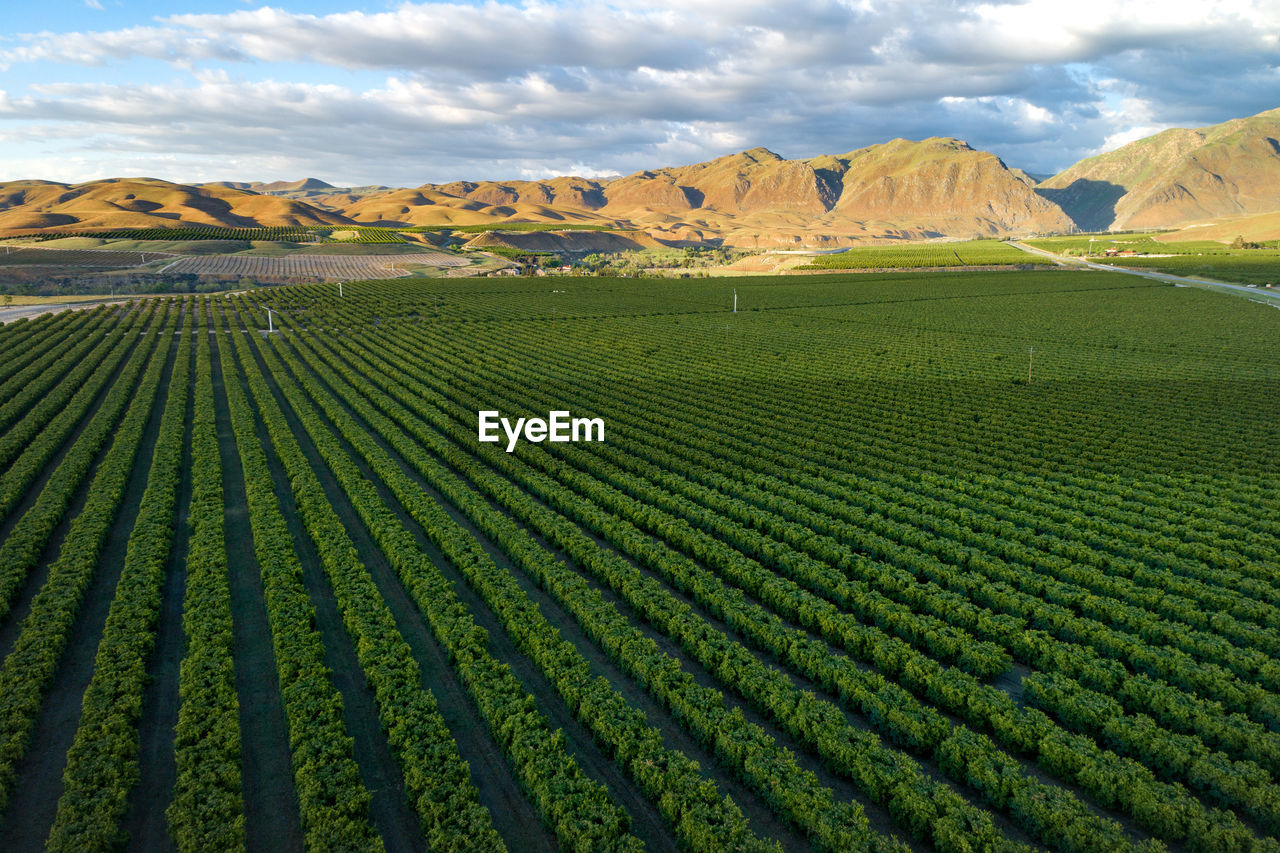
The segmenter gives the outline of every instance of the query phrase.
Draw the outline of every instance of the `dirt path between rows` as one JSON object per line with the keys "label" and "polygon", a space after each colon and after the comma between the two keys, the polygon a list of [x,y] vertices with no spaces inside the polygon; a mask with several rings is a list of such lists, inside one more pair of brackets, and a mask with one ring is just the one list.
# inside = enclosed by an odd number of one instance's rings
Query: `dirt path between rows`
{"label": "dirt path between rows", "polygon": [[[348,733],[354,740],[354,756],[364,785],[371,795],[370,814],[388,853],[417,853],[426,847],[418,817],[407,800],[402,774],[382,729],[376,700],[361,666],[313,542],[301,519],[287,472],[277,456],[256,401],[250,398],[258,436],[266,454],[276,494],[302,568],[303,578],[315,615],[315,628],[320,632],[324,648],[324,663],[332,672],[334,685],[342,696],[344,721]],[[309,463],[316,468],[316,455],[304,431],[256,350],[256,341],[249,340],[255,362]]]}
{"label": "dirt path between rows", "polygon": [[157,853],[174,850],[165,813],[172,799],[177,776],[174,743],[180,701],[178,678],[185,647],[183,628],[183,607],[186,585],[186,565],[191,528],[188,522],[192,492],[191,443],[196,375],[194,342],[189,348],[189,390],[184,418],[183,460],[177,495],[174,539],[167,564],[155,632],[155,643],[148,666],[148,684],[144,692],[142,710],[138,726],[139,748],[139,778],[130,796],[130,806],[123,823],[130,849]]}
{"label": "dirt path between rows", "polygon": [[34,305],[14,306],[0,308],[0,325],[15,321],[24,318],[30,319],[46,314],[58,313],[66,311],[94,308],[100,305],[111,305],[124,304],[132,300],[126,299],[104,299],[100,300],[77,302],[38,304]]}
{"label": "dirt path between rows", "polygon": [[167,396],[178,347],[172,343],[169,349],[157,391],[114,522],[100,551],[93,579],[83,598],[54,679],[45,696],[24,759],[20,762],[0,841],[0,847],[9,850],[40,850],[52,827],[59,798],[63,791],[63,770],[80,721],[84,694],[93,675],[97,652],[127,550],[128,540],[137,518],[151,468],[152,455],[157,441],[164,400]]}
{"label": "dirt path between rows", "polygon": [[299,809],[293,782],[291,756],[272,640],[266,613],[260,570],[254,550],[242,469],[231,424],[221,369],[222,347],[230,345],[222,334],[211,337],[212,380],[215,400],[215,418],[224,484],[224,518],[233,623],[234,667],[242,745],[241,756],[246,848],[249,853],[279,853],[303,849]]}
{"label": "dirt path between rows", "polygon": [[[459,598],[489,635],[490,652],[496,659],[508,663],[524,687],[536,700],[538,707],[565,736],[570,752],[589,776],[606,785],[614,799],[632,818],[631,832],[644,841],[648,850],[675,850],[674,840],[661,816],[632,780],[623,773],[596,742],[588,729],[574,717],[537,665],[517,649],[504,628],[480,595],[473,590],[429,540],[419,526],[403,509],[387,487],[336,432],[342,445],[362,472],[377,489],[384,502],[414,536],[420,546],[452,581]],[[477,725],[471,700],[464,693],[461,698],[468,707],[450,709],[441,701],[441,709],[456,736],[452,715],[469,712],[470,725]],[[463,519],[463,527],[492,555],[497,555],[499,567],[514,571],[492,544]],[[510,832],[529,831],[516,826],[503,826],[503,815],[490,806],[496,824],[505,839]],[[452,509],[443,497],[424,487],[426,491],[453,515]],[[518,837],[510,843],[512,851],[529,849]],[[477,786],[483,791],[488,780],[479,776],[473,763]],[[509,779],[512,772],[504,767],[502,771]],[[498,759],[502,754],[491,745]]]}
{"label": "dirt path between rows", "polygon": [[[754,831],[763,837],[781,839],[787,849],[804,848],[808,843],[799,832],[773,813],[758,795],[719,764],[714,755],[703,746],[641,685],[621,670],[582,630],[575,619],[553,598],[513,564],[503,551],[478,529],[472,521],[432,487],[347,405],[343,404],[344,410],[366,429],[370,436],[416,484],[441,505],[451,517],[478,541],[499,568],[509,572],[544,615],[586,658],[594,675],[603,676],[632,704],[644,711],[650,725],[658,727],[668,748],[677,749],[699,762],[705,775],[742,808]],[[399,513],[403,513],[396,499],[362,462],[357,459],[363,473],[378,486],[385,503]],[[566,557],[528,530],[547,552],[571,565]],[[607,601],[617,602],[617,598],[607,590],[602,590]],[[503,508],[487,501],[495,511],[507,514]],[[671,651],[669,641],[659,647]],[[647,627],[640,621],[642,632]],[[629,610],[619,608],[630,616]]]}

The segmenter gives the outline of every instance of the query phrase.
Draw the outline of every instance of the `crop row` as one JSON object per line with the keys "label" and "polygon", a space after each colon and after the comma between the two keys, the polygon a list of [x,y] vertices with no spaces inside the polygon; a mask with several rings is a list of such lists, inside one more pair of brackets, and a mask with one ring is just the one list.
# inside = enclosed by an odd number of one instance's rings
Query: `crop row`
{"label": "crop row", "polygon": [[379,279],[394,278],[405,274],[395,268],[395,264],[413,262],[404,260],[415,256],[375,255],[338,255],[299,254],[280,257],[245,255],[214,255],[186,256],[165,269],[174,274],[218,275],[280,277],[313,277],[339,279]]}
{"label": "crop row", "polygon": [[[157,339],[150,335],[138,340],[122,334],[108,363],[102,365],[101,381],[105,383],[118,362],[132,348],[129,359],[101,405],[81,434],[51,474],[31,507],[18,519],[0,547],[0,621],[7,618],[16,596],[68,509],[85,476],[89,473],[101,448],[115,433]],[[8,512],[22,497],[20,489],[34,480],[40,472],[37,466],[55,452],[52,442],[38,440],[0,482],[0,498]],[[154,318],[135,320],[148,326]]]}
{"label": "crop row", "polygon": [[[826,850],[873,842],[860,809],[836,805],[811,775],[798,769],[793,757],[771,745],[767,735],[726,708],[715,692],[697,686],[675,660],[661,654],[653,643],[628,625],[575,575],[553,561],[506,517],[488,508],[484,501],[414,449],[404,434],[381,433],[411,460],[420,474],[445,494],[524,568],[549,585],[568,610],[583,619],[582,625],[626,671],[649,683],[651,690],[705,743],[711,745],[775,806],[809,833]],[[698,782],[687,761],[661,748],[661,737],[604,682],[585,680],[586,665],[577,651],[561,639],[507,574],[498,570],[478,546],[472,545],[472,564],[462,570],[502,620],[518,644],[533,656],[581,719],[608,743],[616,758],[658,802],[677,831],[697,849],[719,849],[742,831],[741,818],[709,820],[708,812],[722,809],[707,782]],[[400,503],[429,530],[446,523],[447,515],[431,501],[424,500],[418,487],[320,390],[311,393],[366,460],[395,493]],[[746,760],[754,752],[758,763]],[[711,830],[724,834],[717,841]]]}
{"label": "crop row", "polygon": [[120,838],[119,826],[138,776],[138,725],[147,678],[147,664],[154,644],[162,591],[174,532],[183,457],[192,350],[193,306],[188,303],[161,417],[158,437],[150,462],[147,484],[128,542],[120,576],[97,651],[92,677],[84,695],[80,720],[63,773],[63,790],[45,850],[73,852],[110,849]]}
{"label": "crop row", "polygon": [[[1137,785],[1137,790],[1145,789],[1154,792],[1156,802],[1164,801],[1167,807],[1175,807],[1184,811],[1190,808],[1189,817],[1179,822],[1179,826],[1195,819],[1194,814],[1198,809],[1197,805],[1183,794],[1179,794],[1175,789],[1162,788],[1154,784],[1147,773],[1146,782],[1140,772],[1136,777],[1132,774],[1141,769],[1131,765],[1125,772],[1131,777],[1126,784],[1131,788]],[[974,703],[985,710],[995,709],[1004,714],[1012,714],[1012,704],[1005,695],[986,687],[986,693],[982,700]],[[919,682],[921,692],[926,695],[937,692],[949,692],[954,698],[957,688],[963,687],[963,681],[945,677],[931,686],[926,679],[920,684],[920,676],[916,675],[911,680]],[[969,697],[965,698],[963,693],[959,699],[952,698],[949,704],[959,713],[964,713],[966,705],[974,701],[977,693],[983,690],[976,683],[972,683],[968,691]],[[580,478],[565,481],[571,485],[574,493],[589,494],[598,500],[599,490],[590,492],[591,486]],[[1167,823],[1167,815],[1157,815],[1149,814],[1146,822],[1160,826],[1162,830],[1176,832]],[[743,629],[749,636],[754,627],[766,621],[764,615],[742,620]],[[776,587],[768,591],[767,598],[771,603],[782,601],[785,608],[789,595],[777,591]],[[922,659],[911,666],[903,668],[907,673],[927,672],[931,663]],[[542,493],[544,500],[548,497],[545,492],[538,492],[535,481],[522,481],[520,485],[536,493]],[[987,729],[992,727],[991,716],[984,717],[979,713],[975,718],[975,722],[982,723]],[[784,656],[785,643],[775,643],[771,648],[774,653]],[[1031,739],[1024,736],[1021,740],[1033,744],[1044,739],[1047,735],[1041,731],[1038,737]],[[1112,762],[1114,757],[1107,758],[1094,750],[1096,762]],[[618,537],[623,547],[628,543],[638,541],[633,537]],[[493,464],[501,467],[504,462],[501,454],[496,454]],[[1114,799],[1117,795],[1113,792],[1100,795],[1105,799]],[[662,529],[665,536],[670,537],[672,528],[668,526]],[[580,520],[584,517],[579,509],[574,516]],[[632,513],[623,512],[624,517],[635,517]],[[690,584],[689,588],[697,589],[701,584]],[[1038,726],[1033,724],[1029,730],[1034,731]],[[439,375],[438,370],[433,370],[431,375]],[[1124,769],[1123,761],[1116,769]],[[865,655],[871,659],[875,660],[875,655]],[[1029,748],[1015,741],[1023,749]],[[1202,825],[1203,830],[1208,831],[1208,826]],[[536,458],[537,454],[530,454],[530,458]],[[927,726],[919,731],[929,731]],[[864,648],[867,640],[863,639],[862,643]],[[604,529],[596,532],[607,533]],[[761,573],[763,577],[767,577],[767,573]],[[721,562],[722,567],[729,565]],[[883,665],[882,660],[875,661]],[[827,676],[826,681],[833,680]],[[1036,724],[1041,721],[1031,721]],[[937,669],[935,663],[932,668]],[[1182,805],[1177,805],[1181,801]]]}
{"label": "crop row", "polygon": [[422,687],[422,675],[388,608],[308,463],[240,336],[234,336],[252,396],[290,482],[304,526],[312,538],[362,667],[374,691],[384,729],[402,770],[407,793],[421,819],[431,850],[492,851],[505,849],[492,824],[489,814],[478,801],[478,794],[432,693]]}
{"label": "crop row", "polygon": [[[1133,600],[1165,609],[1175,602],[1163,592],[1157,596],[1155,591],[1157,583],[1168,589],[1169,579],[1158,580],[1154,571],[1134,567],[1133,572],[1142,572],[1144,578],[1150,577],[1151,589],[1125,588],[1125,581],[1106,577],[1096,571],[1088,576],[1089,583],[1113,593],[1119,589],[1119,594],[1128,596]],[[886,492],[885,483],[851,478],[846,475],[836,475],[840,481],[828,483],[826,487],[829,492],[849,494],[850,487],[854,488],[854,501],[870,502],[869,507],[876,506],[876,496]],[[967,529],[973,522],[973,516],[967,514],[961,518],[966,522],[965,528],[944,520],[943,525],[949,533],[960,536],[962,544],[965,537],[974,538],[973,542],[965,543],[961,547],[978,546],[985,550],[993,545],[991,535],[977,537]],[[901,496],[933,511],[947,511],[942,501],[920,494],[917,489],[895,490],[894,499],[901,500]],[[1264,639],[1255,629],[1241,625],[1232,628],[1231,616],[1218,616],[1213,620],[1216,627],[1223,630],[1233,630],[1236,635],[1255,643]],[[1177,618],[1187,618],[1202,626],[1207,625],[1204,614],[1198,611],[1195,603],[1185,603],[1177,610]],[[1233,595],[1232,599],[1241,616],[1256,616],[1266,608],[1254,603],[1251,608],[1241,597]],[[1250,662],[1242,664],[1243,668],[1236,671],[1240,674],[1253,676],[1258,669],[1266,666],[1266,661],[1255,654]],[[738,461],[737,457],[753,460],[761,455],[760,442],[756,442],[750,448],[736,452],[734,461]],[[1075,570],[1058,560],[1049,562],[1055,574],[1064,571],[1075,578],[1084,577],[1079,570]],[[1166,631],[1162,636],[1168,641],[1184,644],[1197,642],[1194,636],[1188,637]],[[807,485],[819,481],[810,476],[783,468],[783,474],[789,479],[800,479]],[[714,436],[719,445],[742,445],[741,440],[729,435],[724,437]],[[993,553],[998,560],[1002,552],[1018,554],[1017,550],[997,542]],[[922,530],[927,540],[932,530],[938,526],[938,521],[929,522],[925,517]],[[904,509],[900,506],[891,510],[894,517],[891,523],[901,524]],[[1077,559],[1080,552],[1078,548],[1067,551],[1068,546],[1062,545],[1057,549]],[[1225,590],[1207,593],[1217,599],[1215,605],[1224,601]],[[657,421],[649,420],[654,426],[660,426],[670,421],[665,415],[653,415],[661,420]],[[1031,565],[1042,566],[1045,557],[1037,555],[1031,559]],[[907,516],[915,527],[922,520],[919,514]],[[1188,594],[1195,594],[1198,590],[1203,594],[1199,587],[1187,586]],[[1141,626],[1143,631],[1159,630],[1149,623]],[[1038,546],[1046,542],[1045,537],[1037,537],[1034,544]],[[964,500],[970,504],[977,504],[977,498],[970,497]],[[765,451],[773,456],[782,456],[781,451]],[[1113,618],[1114,613],[1102,613],[1102,618]],[[1204,647],[1201,643],[1193,648],[1200,653]],[[771,432],[767,426],[762,426],[762,432],[767,434]],[[620,412],[619,417],[626,419],[630,415]],[[885,511],[871,509],[873,519],[876,513]],[[720,467],[734,468],[726,462]],[[1222,651],[1218,653],[1230,655],[1231,651]],[[1047,573],[1049,569],[1041,568],[1041,573]],[[1003,527],[1000,532],[1005,533],[1009,528]],[[1078,605],[1078,598],[1070,604]],[[792,459],[796,451],[792,449],[791,454]],[[885,475],[881,473],[879,477],[882,481]],[[768,439],[764,439],[768,443],[774,443]],[[945,537],[939,541],[947,542]],[[1034,523],[1040,524],[1038,518]]]}
{"label": "crop row", "polygon": [[[67,343],[44,359],[31,365],[14,378],[8,387],[12,392],[0,407],[0,429],[9,430],[21,419],[27,421],[34,410],[41,413],[57,411],[57,407],[41,404],[48,399],[49,392],[67,374],[94,364],[94,360],[85,358],[86,354],[102,341],[111,324],[103,322],[106,318],[101,316],[83,337],[68,335]],[[0,460],[0,465],[9,464],[20,445],[9,447],[13,440],[8,440]]]}
{"label": "crop row", "polygon": [[[741,655],[735,655],[732,663],[726,662],[716,663],[714,658],[708,662],[711,671],[721,677],[725,677],[723,673],[744,670],[760,681],[751,688],[745,688],[744,683],[739,683],[736,687],[737,691],[741,692],[748,701],[767,702],[762,709],[766,714],[777,714],[780,707],[787,707],[787,701],[786,697],[791,689],[789,683],[781,683],[776,678],[772,678],[759,668],[758,664],[751,663],[751,659],[743,659]],[[762,623],[766,625],[774,624],[769,619],[758,614],[751,615],[748,611],[742,611],[745,617],[739,620],[733,618],[733,605],[728,605],[720,601],[716,606],[719,615],[725,618],[729,618],[733,624],[742,626],[744,630],[750,631],[752,626]],[[566,529],[562,525],[558,531],[553,528],[548,528],[545,518],[540,525],[534,521],[536,529],[540,529],[544,534],[552,538],[553,542],[573,554],[575,546],[574,541],[571,537],[566,539]],[[828,728],[833,725],[843,729],[842,718],[831,716],[830,712],[821,712],[822,702],[813,706],[818,719],[826,719]],[[822,659],[823,655],[815,646],[812,653],[804,650],[802,645],[800,650],[792,653],[793,657],[810,659],[817,666]],[[688,584],[689,589],[706,589],[712,582],[709,576],[704,575],[703,580]],[[802,642],[799,637],[790,637],[784,641],[774,646],[772,650],[776,653],[786,654],[780,650],[787,644]],[[615,573],[628,571],[635,572],[634,568],[629,568],[626,563],[620,562],[614,558],[612,569]],[[771,703],[761,698],[761,694],[771,691],[781,691],[781,697],[776,697],[777,703]],[[784,725],[790,722],[792,731],[803,741],[807,739],[805,735],[799,733],[796,727],[799,723],[794,719],[788,721],[785,717],[782,721]],[[685,636],[682,641],[691,654],[699,655],[699,649],[694,642],[694,648],[690,648],[691,641],[689,636]],[[587,566],[591,564],[590,558],[581,556],[585,553],[581,550],[584,546],[581,541],[576,545],[577,551],[577,559],[587,561]],[[848,683],[857,684],[857,677],[851,669],[845,672],[844,680]],[[669,622],[670,616],[665,619],[657,619],[654,623],[667,630],[671,630]],[[1064,824],[1071,822],[1070,809],[1065,809],[1060,818]],[[715,643],[713,647],[719,650],[714,654],[720,655],[725,654],[723,640]],[[664,594],[652,590],[649,594],[651,600],[663,600]],[[514,499],[509,486],[502,498],[505,504]],[[529,481],[520,481],[521,489],[534,489],[534,484]],[[420,441],[429,441],[429,437],[420,432],[414,432],[415,437]],[[530,524],[531,518],[517,510],[513,509],[521,519]],[[918,803],[910,808],[908,813],[913,810],[917,815],[923,814],[919,810],[922,806]],[[848,732],[844,735],[827,735],[828,738],[834,736],[837,742],[848,737]],[[625,577],[625,575],[616,575],[608,581],[612,585],[618,582],[618,577]],[[834,756],[825,753],[825,756],[829,762],[836,760]],[[898,808],[905,808],[909,800],[898,803]],[[473,472],[474,466],[468,472],[473,478],[481,475]],[[1043,832],[1050,832],[1044,824],[1037,828]],[[583,517],[580,509],[575,517],[580,521]],[[661,571],[662,565],[653,565],[651,560],[651,567]],[[1034,793],[1029,789],[1024,789],[1022,793],[1028,795]],[[868,762],[873,766],[881,766],[872,759]],[[800,700],[800,708],[805,706],[804,700]],[[648,614],[651,618],[655,611],[651,609]],[[880,788],[880,795],[884,796],[884,788]],[[817,744],[820,751],[824,748],[822,744]],[[452,456],[450,460],[452,464],[457,464]],[[725,602],[733,602],[731,595]],[[807,725],[816,725],[811,719]],[[1104,837],[1111,837],[1114,842],[1115,837],[1104,834]],[[941,825],[945,826],[948,822],[944,819]],[[919,786],[921,782],[918,778],[915,785]],[[706,655],[706,649],[701,649],[702,653]],[[864,777],[863,784],[869,784]],[[947,725],[943,722],[942,727],[946,729]],[[639,541],[632,536],[631,541]],[[796,701],[796,697],[792,697],[791,701]],[[812,704],[813,700],[811,698],[808,703]],[[816,738],[816,735],[810,735],[811,738]],[[764,689],[763,685],[771,685]],[[542,496],[546,499],[545,491]],[[851,765],[846,772],[852,769]],[[1043,814],[1038,818],[1043,819]],[[890,711],[890,717],[894,713]],[[513,508],[508,505],[509,510]],[[597,566],[596,571],[600,571]],[[640,612],[644,612],[643,607]],[[740,608],[745,605],[739,605]],[[658,598],[654,598],[656,594]],[[775,628],[771,630],[779,630]]]}
{"label": "crop row", "polygon": [[[85,593],[93,579],[102,546],[118,512],[175,336],[162,333],[158,347],[151,352],[146,370],[138,383],[127,388],[135,393],[107,451],[92,478],[83,508],[72,522],[57,557],[50,567],[46,582],[33,599],[14,646],[0,668],[0,805],[7,802],[17,775],[17,765],[26,752],[31,731],[44,696],[61,659]],[[177,311],[170,311],[162,329],[172,332]]]}
{"label": "crop row", "polygon": [[[220,359],[230,417],[241,461],[256,557],[260,569],[266,609],[289,736],[292,766],[305,843],[309,850],[383,850],[383,845],[372,824],[369,812],[370,795],[361,782],[353,753],[354,747],[343,721],[343,701],[324,662],[324,650],[319,632],[315,628],[315,613],[302,580],[302,569],[276,495],[264,446],[259,438],[252,411],[230,352],[221,352]],[[238,341],[239,333],[228,336]]]}
{"label": "crop row", "polygon": [[129,334],[135,326],[147,321],[136,316],[111,332],[93,336],[93,347],[84,352],[84,360],[63,378],[58,388],[52,391],[0,440],[0,455],[5,463],[13,463],[0,479],[0,517],[8,515],[18,503],[25,491],[82,420],[124,356],[132,349],[137,339]]}
{"label": "crop row", "polygon": [[[167,812],[170,833],[179,852],[243,851],[245,826],[241,768],[241,736],[234,670],[232,616],[224,518],[223,472],[216,429],[210,334],[200,334],[197,346],[191,449],[192,492],[188,520],[191,530],[187,553],[183,619],[187,649],[179,671],[179,707],[174,739],[176,777],[173,798]],[[200,329],[212,328],[211,308],[206,301]]]}
{"label": "crop row", "polygon": [[[63,352],[78,341],[84,332],[91,331],[104,321],[108,310],[96,309],[76,312],[69,322],[53,324],[46,319],[56,316],[52,314],[41,315],[46,321],[26,324],[7,324],[4,328],[6,333],[0,339],[5,346],[0,353],[0,383],[0,393],[7,401],[33,377],[47,369],[46,354]],[[24,376],[14,377],[21,371],[26,371]]]}
{"label": "crop row", "polygon": [[[506,665],[494,660],[486,649],[487,636],[457,598],[448,581],[417,546],[411,534],[375,496],[358,487],[362,481],[357,474],[337,468],[335,475],[368,529],[445,648],[485,721],[502,747],[512,768],[549,826],[568,848],[579,849],[638,849],[638,840],[628,833],[629,817],[612,802],[605,788],[587,777],[569,754],[562,735],[552,731],[548,721]],[[420,522],[430,538],[460,571],[489,558],[465,532],[458,528],[437,505],[424,501]],[[320,451],[330,450],[327,459],[334,460],[330,443],[320,442]]]}
{"label": "crop row", "polygon": [[[1200,717],[1198,724],[1212,735],[1213,741],[1243,748],[1248,756],[1273,763],[1274,747],[1266,745],[1275,737],[1245,720],[1235,719],[1222,715],[1220,706],[1217,713],[1191,714]],[[990,630],[996,630],[995,638],[1005,637],[1009,642],[1017,642],[1016,647],[1032,661],[1044,665],[1053,665],[1057,658],[1045,656],[1052,648],[1043,646],[1043,635],[1037,632],[1022,634],[1017,631],[1010,632],[1011,625],[994,622]],[[941,589],[919,583],[908,574],[895,586],[910,597],[909,601],[927,600],[926,593],[940,593]],[[936,612],[949,618],[974,608],[966,599],[957,598],[952,594],[948,603]],[[1090,666],[1085,672],[1097,684],[1106,684],[1108,689],[1114,689],[1116,676]],[[1133,690],[1134,697],[1160,687],[1145,679],[1133,679],[1125,681],[1125,687],[1146,684],[1142,690]],[[891,547],[887,548],[882,544],[872,548],[872,552],[900,559],[905,553],[899,548]],[[1181,696],[1172,706],[1182,708],[1177,714],[1185,724],[1188,719],[1187,697]],[[846,529],[845,535],[854,537],[853,541],[866,542],[866,536],[857,529]],[[995,593],[982,591],[987,587],[980,582],[975,585],[973,595],[990,598]],[[863,492],[876,487],[873,483],[861,489],[847,493],[855,500],[860,500]],[[612,441],[609,446],[598,451],[607,456],[616,456]],[[1035,597],[1025,597],[1027,606],[1038,606]],[[744,456],[740,464],[749,467],[756,463]],[[693,436],[686,436],[685,444],[696,444],[699,440]],[[723,454],[728,452],[723,441],[719,445]],[[428,346],[426,351],[441,352],[438,348]],[[705,480],[705,473],[699,473],[696,479]],[[416,350],[422,346],[413,343],[410,348]],[[1176,695],[1164,689],[1171,700]],[[947,575],[935,575],[935,579],[945,579]],[[759,458],[760,452],[757,444],[755,457]],[[656,427],[659,421],[655,418],[651,423]],[[806,539],[812,543],[813,538],[811,533]],[[962,624],[972,624],[969,619]],[[692,471],[685,476],[694,476]],[[945,596],[939,601],[948,601]]]}

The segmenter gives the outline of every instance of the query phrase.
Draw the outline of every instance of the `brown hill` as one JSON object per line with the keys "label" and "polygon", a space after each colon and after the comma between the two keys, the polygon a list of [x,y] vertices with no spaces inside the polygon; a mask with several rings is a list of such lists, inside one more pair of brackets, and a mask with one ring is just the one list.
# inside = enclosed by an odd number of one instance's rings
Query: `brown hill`
{"label": "brown hill", "polygon": [[1245,218],[1280,210],[1280,109],[1198,130],[1173,129],[1082,162],[1041,183],[955,138],[899,139],[845,153],[790,161],[762,147],[696,164],[647,170],[605,180],[566,176],[536,181],[457,181],[405,189],[374,186],[337,188],[315,178],[267,183],[217,182],[192,187],[149,179],[117,179],[72,185],[33,180],[0,184],[0,234],[24,230],[206,225],[239,226],[305,224],[407,226],[498,226],[515,222],[594,224],[635,231],[664,242],[708,242],[749,247],[828,246],[901,239],[988,237],[1085,229],[1180,226]]}
{"label": "brown hill", "polygon": [[34,181],[0,182],[0,235],[35,229],[58,231],[119,228],[176,227],[199,225],[237,227],[350,224],[350,220],[336,212],[319,209],[301,202],[215,185],[189,186],[148,178],[111,179],[75,184]]}
{"label": "brown hill", "polygon": [[1008,169],[998,158],[953,139],[935,138],[917,142],[898,140],[841,155],[789,161],[762,147],[692,165],[643,171],[609,181],[564,177],[540,181],[465,181],[364,195],[344,204],[341,194],[310,199],[367,224],[470,225],[523,221],[597,223],[642,230],[663,241],[722,241],[737,245],[841,245],[871,238],[1002,236],[1006,234],[1070,229],[1072,223],[1051,203],[1035,194],[1032,181],[1019,171]]}
{"label": "brown hill", "polygon": [[1241,217],[1280,211],[1280,108],[1254,116],[1196,129],[1171,129],[1080,162],[1039,185],[1038,192],[1061,206],[1082,230],[1176,227],[1228,217]]}
{"label": "brown hill", "polygon": [[1239,237],[1247,241],[1265,241],[1280,240],[1280,211],[1249,216],[1217,220],[1211,222],[1188,225],[1179,230],[1159,235],[1155,239],[1162,241],[1204,240],[1213,240],[1225,243],[1229,243]]}
{"label": "brown hill", "polygon": [[542,232],[485,232],[464,244],[472,248],[500,247],[515,248],[527,251],[578,254],[602,252],[617,252],[662,246],[659,242],[644,231],[623,231],[609,232],[587,231],[546,231]]}

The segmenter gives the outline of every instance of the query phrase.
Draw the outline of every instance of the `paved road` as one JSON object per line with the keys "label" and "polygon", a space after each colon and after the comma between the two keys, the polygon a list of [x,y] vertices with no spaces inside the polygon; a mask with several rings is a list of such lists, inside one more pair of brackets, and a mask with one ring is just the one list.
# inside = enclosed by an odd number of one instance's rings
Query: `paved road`
{"label": "paved road", "polygon": [[1016,241],[1010,241],[1012,245],[1026,252],[1048,258],[1061,265],[1071,265],[1100,271],[1120,273],[1187,286],[1194,286],[1220,290],[1246,296],[1262,304],[1269,304],[1280,308],[1280,293],[1273,289],[1257,288],[1200,278],[1181,276],[1148,270],[1142,270],[1097,263],[1085,259],[1059,255]]}
{"label": "paved road", "polygon": [[119,299],[115,300],[99,300],[80,302],[54,303],[23,305],[0,308],[0,325],[26,317],[31,318],[48,313],[55,313],[68,310],[79,310],[95,307],[102,304],[117,304],[130,301],[126,299]]}

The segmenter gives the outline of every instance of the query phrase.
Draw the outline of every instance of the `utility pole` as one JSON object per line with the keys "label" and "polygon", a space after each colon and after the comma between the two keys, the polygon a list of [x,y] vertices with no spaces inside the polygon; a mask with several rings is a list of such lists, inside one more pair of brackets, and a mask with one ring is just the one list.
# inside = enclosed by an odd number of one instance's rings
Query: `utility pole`
{"label": "utility pole", "polygon": [[737,314],[737,307],[738,297],[736,291],[736,287],[734,290],[734,298],[733,313]]}
{"label": "utility pole", "polygon": [[339,292],[340,298],[343,297],[343,288],[341,280],[339,283]]}
{"label": "utility pole", "polygon": [[1029,353],[1028,372],[1028,377],[1027,384],[1030,385],[1032,380],[1032,364],[1034,352],[1034,347],[1032,346]]}
{"label": "utility pole", "polygon": [[274,333],[273,325],[272,312],[270,308],[267,308],[267,313],[269,325],[268,333]]}

